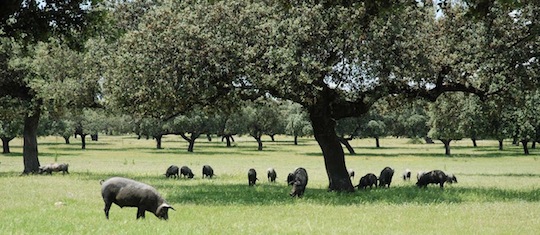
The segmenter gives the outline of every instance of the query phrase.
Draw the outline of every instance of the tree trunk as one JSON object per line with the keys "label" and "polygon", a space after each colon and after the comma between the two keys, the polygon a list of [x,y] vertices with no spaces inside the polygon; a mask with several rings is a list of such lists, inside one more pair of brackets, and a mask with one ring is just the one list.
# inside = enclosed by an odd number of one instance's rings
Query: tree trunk
{"label": "tree trunk", "polygon": [[274,139],[275,134],[270,134],[272,135],[268,135],[271,137],[271,141],[274,142],[275,142],[275,137]]}
{"label": "tree trunk", "polygon": [[536,141],[532,141],[531,149],[536,149]]}
{"label": "tree trunk", "polygon": [[375,137],[376,143],[376,148],[380,148],[380,144],[379,137]]}
{"label": "tree trunk", "polygon": [[65,144],[70,144],[70,136],[72,135],[66,135],[68,136],[63,136],[64,140],[65,140]]}
{"label": "tree trunk", "polygon": [[194,138],[193,140],[187,142],[189,142],[188,148],[188,152],[193,152],[195,142]]}
{"label": "tree trunk", "polygon": [[330,116],[329,105],[322,105],[309,107],[309,114],[313,129],[313,133],[322,151],[325,165],[329,181],[329,191],[353,192],[354,188],[350,179],[345,162],[344,151],[336,134],[335,129],[336,121]]}
{"label": "tree trunk", "polygon": [[450,145],[451,139],[440,139],[440,141],[444,144],[445,150],[445,155],[449,156],[450,154]]}
{"label": "tree trunk", "polygon": [[1,153],[5,154],[9,154],[10,152],[9,142],[15,138],[13,137],[2,137],[1,140],[2,138],[3,152]]}
{"label": "tree trunk", "polygon": [[258,144],[258,151],[262,151],[263,149],[263,144],[261,138],[261,136],[255,137],[254,135],[254,137]]}
{"label": "tree trunk", "polygon": [[474,147],[476,148],[477,147],[477,143],[475,138],[470,139],[472,140],[473,146]]}
{"label": "tree trunk", "polygon": [[524,153],[525,155],[529,155],[530,153],[528,147],[528,140],[521,140],[522,145],[523,147]]}
{"label": "tree trunk", "polygon": [[98,141],[98,134],[97,133],[95,134],[91,134],[91,140],[94,141]]}
{"label": "tree trunk", "polygon": [[206,134],[206,136],[209,142],[213,141],[212,140],[212,138],[210,134]]}
{"label": "tree trunk", "polygon": [[434,144],[434,141],[429,137],[424,137],[424,139],[427,145],[428,144]]}
{"label": "tree trunk", "polygon": [[348,139],[342,137],[338,137],[339,140],[341,144],[345,146],[351,155],[355,155],[356,154],[353,148],[350,144]]}
{"label": "tree trunk", "polygon": [[86,139],[85,139],[87,134],[79,134],[81,137],[81,141],[82,149],[86,149]]}
{"label": "tree trunk", "polygon": [[499,150],[502,151],[503,149],[503,139],[500,139],[498,140],[499,144]]}
{"label": "tree trunk", "polygon": [[38,157],[38,151],[37,134],[40,116],[40,110],[34,110],[34,113],[29,115],[25,117],[24,124],[23,136],[24,140],[23,153],[24,169],[23,174],[37,173],[40,165]]}
{"label": "tree trunk", "polygon": [[229,135],[225,135],[227,136],[224,136],[226,140],[227,147],[231,147],[231,136]]}
{"label": "tree trunk", "polygon": [[162,136],[164,135],[156,135],[158,136],[154,136],[154,137],[156,141],[156,148],[158,149],[162,149]]}
{"label": "tree trunk", "polygon": [[195,141],[200,135],[200,133],[191,133],[191,135],[192,136],[188,137],[183,133],[180,133],[181,137],[189,143],[188,146],[188,152],[193,152],[194,148]]}
{"label": "tree trunk", "polygon": [[294,145],[298,145],[298,136],[296,135],[294,135]]}

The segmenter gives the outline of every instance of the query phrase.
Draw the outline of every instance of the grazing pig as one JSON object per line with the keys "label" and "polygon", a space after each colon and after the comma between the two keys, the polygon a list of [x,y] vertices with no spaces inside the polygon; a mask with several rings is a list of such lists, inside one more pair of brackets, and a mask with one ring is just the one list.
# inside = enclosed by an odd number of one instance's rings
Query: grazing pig
{"label": "grazing pig", "polygon": [[425,171],[418,171],[417,176],[417,180],[418,180],[427,172]]}
{"label": "grazing pig", "polygon": [[276,178],[277,178],[277,174],[276,172],[273,168],[269,168],[267,171],[267,177],[270,183],[271,182],[275,182]]}
{"label": "grazing pig", "polygon": [[351,169],[349,169],[348,172],[350,178],[354,179],[355,175],[355,171]]}
{"label": "grazing pig", "polygon": [[182,166],[180,170],[180,174],[185,178],[186,176],[190,179],[191,179],[195,176],[194,175],[192,171],[189,167],[185,166]]}
{"label": "grazing pig", "polygon": [[454,174],[450,174],[452,173],[448,174],[447,175],[447,182],[451,184],[453,183],[457,183],[457,179]]}
{"label": "grazing pig", "polygon": [[381,172],[380,174],[379,181],[379,187],[390,187],[390,186],[394,172],[394,170],[393,169],[389,167],[385,167]]}
{"label": "grazing pig", "polygon": [[307,171],[303,168],[299,167],[301,168],[296,168],[294,172],[292,174],[292,178],[293,179],[288,182],[289,185],[293,185],[293,187],[290,194],[289,195],[293,197],[297,196],[298,197],[302,197],[305,191],[308,181],[308,176]]}
{"label": "grazing pig", "polygon": [[448,182],[448,177],[443,171],[439,170],[434,170],[424,174],[421,176],[416,184],[420,188],[424,187],[425,188],[429,184],[439,184],[441,189],[442,187],[443,189],[445,181],[446,182]]}
{"label": "grazing pig", "polygon": [[214,175],[214,171],[212,167],[208,165],[204,165],[202,169],[202,176],[203,178],[207,177],[212,178]]}
{"label": "grazing pig", "polygon": [[409,180],[410,182],[411,175],[411,171],[408,169],[406,169],[403,173],[403,180]]}
{"label": "grazing pig", "polygon": [[41,174],[46,173],[52,175],[52,172],[58,172],[62,171],[63,174],[68,173],[69,175],[68,166],[69,168],[69,164],[61,163],[62,164],[55,163],[53,163],[51,164],[39,167],[39,169],[38,173]]}
{"label": "grazing pig", "polygon": [[168,219],[168,209],[175,209],[167,203],[157,191],[156,189],[146,184],[129,179],[120,177],[114,177],[100,183],[102,184],[101,192],[105,205],[104,211],[107,219],[109,219],[109,211],[112,204],[113,203],[121,207],[137,207],[137,219],[141,218],[145,218],[145,212],[148,211],[153,213],[158,218],[166,220]]}
{"label": "grazing pig", "polygon": [[369,173],[360,178],[359,184],[356,186],[354,187],[358,187],[360,189],[365,189],[369,186],[371,189],[373,186],[377,187],[377,177],[373,173]]}
{"label": "grazing pig", "polygon": [[252,168],[248,170],[248,185],[250,186],[254,186],[256,184],[256,180],[258,180],[256,171],[254,171],[256,170]]}
{"label": "grazing pig", "polygon": [[167,178],[171,177],[171,176],[175,178],[179,178],[179,170],[178,166],[174,165],[170,165],[166,171],[165,175]]}
{"label": "grazing pig", "polygon": [[287,184],[291,185],[291,183],[294,179],[295,176],[294,173],[289,173],[287,177],[287,181],[286,179]]}

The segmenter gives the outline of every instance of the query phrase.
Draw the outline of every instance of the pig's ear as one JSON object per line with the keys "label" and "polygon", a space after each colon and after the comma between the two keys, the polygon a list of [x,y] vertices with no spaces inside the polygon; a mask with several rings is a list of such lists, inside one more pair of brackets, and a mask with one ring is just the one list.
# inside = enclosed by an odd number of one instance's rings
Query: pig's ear
{"label": "pig's ear", "polygon": [[164,208],[168,208],[174,210],[175,210],[173,207],[168,204],[164,204],[163,206]]}

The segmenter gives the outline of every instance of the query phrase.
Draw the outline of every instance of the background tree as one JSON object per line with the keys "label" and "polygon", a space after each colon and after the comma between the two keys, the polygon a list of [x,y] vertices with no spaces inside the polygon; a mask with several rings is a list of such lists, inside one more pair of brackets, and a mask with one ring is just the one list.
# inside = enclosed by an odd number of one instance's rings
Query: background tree
{"label": "background tree", "polygon": [[24,104],[19,103],[17,99],[11,99],[4,97],[0,99],[0,138],[2,142],[3,149],[2,154],[10,154],[10,149],[9,142],[18,136],[22,136],[23,126],[22,118],[24,115]]}
{"label": "background tree", "polygon": [[[92,11],[95,4],[90,0],[73,0],[69,1],[53,0],[44,2],[36,0],[22,1],[10,1],[0,11],[1,46],[12,52],[6,61],[10,63],[0,63],[2,74],[0,81],[0,97],[12,97],[30,104],[25,116],[23,133],[24,141],[23,152],[24,174],[38,172],[39,164],[37,146],[37,132],[39,120],[43,105],[48,105],[52,102],[56,107],[75,96],[61,97],[63,100],[57,100],[64,89],[73,91],[79,88],[57,85],[64,82],[84,88],[91,89],[95,87],[83,82],[75,83],[70,83],[74,77],[65,75],[74,75],[70,72],[65,72],[75,69],[71,56],[61,57],[61,52],[68,52],[67,48],[82,49],[87,37],[96,31],[102,13]],[[57,38],[58,41],[53,40],[49,43],[37,43],[47,41],[52,37]],[[41,67],[45,65],[39,61],[48,61],[47,67]],[[64,59],[64,63],[55,63]],[[72,105],[81,104],[75,101]],[[64,88],[59,90],[54,88]]]}
{"label": "background tree", "polygon": [[430,118],[429,123],[431,127],[429,134],[428,134],[431,138],[440,140],[444,145],[446,155],[450,155],[450,142],[453,140],[459,140],[463,138],[465,134],[460,126],[464,120],[460,120],[462,109],[462,105],[464,97],[464,94],[458,93],[453,94],[445,94],[438,98],[437,101],[431,104],[429,114]]}
{"label": "background tree", "polygon": [[195,141],[199,138],[201,134],[208,133],[210,132],[213,125],[212,117],[201,109],[195,109],[185,114],[178,116],[171,120],[169,127],[172,133],[179,135],[186,141],[188,142],[188,152],[193,152],[194,148]]}
{"label": "background tree", "polygon": [[308,117],[307,113],[300,105],[290,102],[285,102],[287,108],[284,115],[286,117],[285,132],[287,134],[293,136],[294,140],[294,145],[298,145],[298,137],[308,136],[308,135],[312,134],[312,129]]}
{"label": "background tree", "polygon": [[263,151],[262,134],[272,133],[276,132],[276,126],[279,126],[279,124],[282,119],[280,115],[280,111],[277,102],[272,100],[257,100],[259,101],[247,103],[243,108],[241,112],[242,122],[245,127],[245,132],[251,136],[257,141],[258,145],[258,150]]}

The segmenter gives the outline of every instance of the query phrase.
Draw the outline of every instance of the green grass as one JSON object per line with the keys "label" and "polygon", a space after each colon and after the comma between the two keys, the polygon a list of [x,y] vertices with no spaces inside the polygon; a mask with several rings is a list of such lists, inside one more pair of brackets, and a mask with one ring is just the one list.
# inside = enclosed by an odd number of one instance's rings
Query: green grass
{"label": "green grass", "polygon": [[[13,154],[0,156],[0,230],[2,234],[249,234],[412,234],[420,233],[451,234],[540,234],[540,171],[539,150],[532,150],[531,156],[522,156],[521,148],[506,144],[504,151],[497,151],[497,141],[479,141],[479,147],[473,149],[468,141],[452,143],[452,157],[445,157],[443,145],[411,144],[408,140],[388,138],[381,141],[383,148],[375,149],[373,140],[356,140],[352,142],[358,155],[346,155],[347,167],[356,170],[355,185],[361,176],[371,171],[377,175],[384,166],[392,166],[396,171],[391,189],[360,190],[354,193],[326,192],[328,182],[320,150],[316,142],[310,139],[301,139],[299,146],[293,146],[291,138],[282,136],[275,142],[265,142],[263,152],[256,151],[257,143],[246,137],[238,137],[234,148],[226,148],[224,143],[215,140],[211,142],[201,139],[195,144],[195,153],[187,153],[187,144],[178,137],[166,137],[163,143],[164,149],[156,150],[154,140],[138,140],[132,137],[101,136],[99,142],[89,142],[85,151],[80,149],[80,139],[72,139],[72,145],[65,145],[62,138],[50,137],[39,139],[40,163],[45,164],[56,161],[70,164],[70,174],[19,176],[22,169],[22,139],[11,141]],[[136,209],[112,206],[109,221],[104,217],[99,180],[118,175],[136,179],[154,186],[177,210],[169,212],[170,221],[160,221],[150,213],[145,220],[135,220]],[[408,183],[400,179],[401,172],[407,168],[413,171],[439,169],[456,174],[459,184],[447,185],[443,191],[434,185],[421,190],[414,186],[415,179]],[[290,189],[285,183],[285,175],[298,166],[304,166],[309,174],[309,184],[304,198],[294,200],[287,195]],[[197,177],[192,180],[165,179],[163,174],[170,164],[191,166]],[[256,187],[248,187],[246,174],[249,167],[258,170],[260,180]],[[200,179],[203,164],[211,164],[217,175],[214,179]],[[278,174],[278,183],[268,183],[264,177],[268,167],[274,167]]]}

